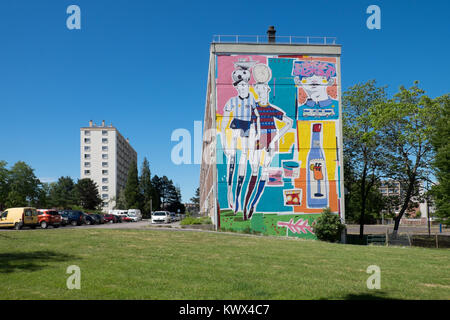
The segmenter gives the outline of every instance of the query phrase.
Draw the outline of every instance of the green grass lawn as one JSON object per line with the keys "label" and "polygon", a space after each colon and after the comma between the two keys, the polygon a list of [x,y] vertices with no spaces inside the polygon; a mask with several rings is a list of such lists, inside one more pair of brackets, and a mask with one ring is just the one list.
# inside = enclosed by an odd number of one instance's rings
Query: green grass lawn
{"label": "green grass lawn", "polygon": [[[78,229],[32,230],[0,232],[0,299],[353,299],[364,298],[413,299],[450,299],[450,250],[437,249],[363,246],[331,244],[312,240],[288,240],[275,238],[186,231]],[[81,290],[69,290],[66,286],[67,277],[66,270],[69,265],[78,265],[81,269]],[[381,290],[370,290],[366,288],[366,281],[369,276],[365,271],[369,265],[378,265],[381,269]]]}

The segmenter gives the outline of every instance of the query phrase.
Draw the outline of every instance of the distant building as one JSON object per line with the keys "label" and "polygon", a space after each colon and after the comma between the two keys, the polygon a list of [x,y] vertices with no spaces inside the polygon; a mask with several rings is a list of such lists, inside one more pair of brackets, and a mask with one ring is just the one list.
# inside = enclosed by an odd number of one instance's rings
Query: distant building
{"label": "distant building", "polygon": [[[419,188],[418,192],[419,196],[413,196],[411,199],[411,206],[410,210],[406,212],[405,218],[416,218],[420,212],[420,218],[427,218],[428,214],[428,209],[430,217],[432,217],[434,213],[435,209],[432,203],[428,203],[424,195],[426,191],[423,181],[419,181]],[[404,194],[404,189],[399,181],[395,180],[385,180],[387,181],[382,181],[379,190],[383,196],[387,197],[389,196],[398,198],[399,200],[394,208],[391,208],[393,213],[397,215],[400,211],[403,203],[402,201]]]}
{"label": "distant building", "polygon": [[194,203],[185,203],[184,206],[185,204],[186,212],[188,212],[194,214],[198,214],[199,212],[199,205]]}
{"label": "distant building", "polygon": [[100,126],[94,125],[91,119],[88,127],[80,127],[80,178],[91,178],[98,186],[100,195],[103,201],[103,210],[106,211],[114,208],[117,198],[121,189],[125,187],[129,168],[132,163],[137,161],[137,153],[130,144],[128,139],[125,139],[114,126],[106,126],[104,120]]}

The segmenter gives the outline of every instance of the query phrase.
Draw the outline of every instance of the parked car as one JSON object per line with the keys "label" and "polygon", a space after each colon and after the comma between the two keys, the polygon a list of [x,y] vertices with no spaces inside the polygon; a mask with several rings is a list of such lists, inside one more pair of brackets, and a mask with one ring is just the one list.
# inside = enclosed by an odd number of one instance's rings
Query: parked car
{"label": "parked car", "polygon": [[170,218],[171,222],[173,222],[177,221],[176,214],[174,212],[170,212]]}
{"label": "parked car", "polygon": [[60,214],[59,214],[57,210],[47,209],[39,209],[37,210],[38,218],[38,223],[42,229],[46,229],[49,225],[53,226],[54,228],[58,228],[61,224],[62,219]]}
{"label": "parked car", "polygon": [[118,223],[119,221],[118,222],[118,217],[115,215],[111,214],[107,214],[103,216],[105,223]]}
{"label": "parked car", "polygon": [[140,210],[138,209],[129,209],[127,213],[127,216],[131,218],[134,222],[142,220],[142,215]]}
{"label": "parked car", "polygon": [[66,215],[67,217],[67,222],[73,226],[82,225],[84,222],[85,224],[84,217],[84,213],[80,211],[76,210],[63,210],[62,213],[63,211],[62,215]]}
{"label": "parked car", "polygon": [[125,222],[133,222],[133,219],[131,217],[124,215],[126,216],[121,217],[121,220]]}
{"label": "parked car", "polygon": [[86,225],[92,225],[97,223],[97,222],[96,218],[92,215],[86,213],[82,213],[83,215],[83,220]]}
{"label": "parked car", "polygon": [[153,212],[151,219],[151,223],[170,223],[171,221],[170,213],[167,211],[155,211],[157,212]]}
{"label": "parked car", "polygon": [[24,226],[32,228],[36,228],[38,221],[38,217],[37,212],[35,208],[27,207],[22,207],[20,208],[11,208],[7,209],[1,213],[0,218],[0,227],[13,227],[17,230],[20,230]]}
{"label": "parked car", "polygon": [[61,226],[65,226],[69,224],[68,214],[63,211],[60,211],[58,212],[61,217]]}

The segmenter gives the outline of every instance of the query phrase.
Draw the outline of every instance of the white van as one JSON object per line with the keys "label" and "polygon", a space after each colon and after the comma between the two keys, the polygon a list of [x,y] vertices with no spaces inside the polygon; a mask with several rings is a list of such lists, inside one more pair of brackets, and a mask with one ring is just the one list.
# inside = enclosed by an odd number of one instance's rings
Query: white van
{"label": "white van", "polygon": [[129,217],[135,222],[142,220],[142,215],[140,210],[138,209],[128,209],[127,214],[128,218]]}

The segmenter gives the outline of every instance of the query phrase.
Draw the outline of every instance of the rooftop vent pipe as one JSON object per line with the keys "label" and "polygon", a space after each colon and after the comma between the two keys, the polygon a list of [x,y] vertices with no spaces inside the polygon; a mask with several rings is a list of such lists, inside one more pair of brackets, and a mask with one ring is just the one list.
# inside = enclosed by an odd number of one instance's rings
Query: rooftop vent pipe
{"label": "rooftop vent pipe", "polygon": [[268,31],[267,29],[268,42],[271,43],[275,43],[275,35],[276,31],[274,27],[275,26],[269,26]]}

